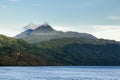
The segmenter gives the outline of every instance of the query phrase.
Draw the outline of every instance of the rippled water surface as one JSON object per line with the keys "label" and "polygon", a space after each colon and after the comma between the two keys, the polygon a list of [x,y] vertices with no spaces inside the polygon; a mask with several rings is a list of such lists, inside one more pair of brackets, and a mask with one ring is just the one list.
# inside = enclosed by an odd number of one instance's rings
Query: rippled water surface
{"label": "rippled water surface", "polygon": [[54,66],[44,66],[40,67],[0,67],[0,80],[120,80],[120,67],[99,67],[85,66],[79,67],[81,66],[74,67],[76,66],[56,66],[58,67]]}

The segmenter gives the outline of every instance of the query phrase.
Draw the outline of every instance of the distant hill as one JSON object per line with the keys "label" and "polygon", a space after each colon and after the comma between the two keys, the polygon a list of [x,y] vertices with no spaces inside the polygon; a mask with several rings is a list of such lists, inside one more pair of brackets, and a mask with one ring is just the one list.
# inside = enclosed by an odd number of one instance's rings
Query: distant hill
{"label": "distant hill", "polygon": [[90,66],[94,65],[95,66],[113,66],[120,65],[120,45],[118,42],[114,41],[100,39],[96,39],[78,38],[62,38],[45,41],[38,43],[31,44],[26,42],[26,41],[19,39],[17,39],[0,35],[0,64],[1,66],[10,65],[14,66],[21,65],[27,66],[28,65],[30,66],[35,65],[33,66],[38,65],[40,66],[47,65],[55,66],[60,65],[72,65],[76,66],[77,65]]}
{"label": "distant hill", "polygon": [[[74,38],[75,37],[79,38],[83,37],[81,38],[94,39],[98,39],[96,37],[90,34],[86,33],[81,33],[69,31],[68,32],[58,31],[57,31],[54,29],[49,25],[45,23],[45,24],[39,26],[35,29],[34,30],[30,29],[27,30],[15,36],[15,38],[20,39],[22,39],[28,42],[33,43],[37,43],[43,41],[48,41],[53,39],[66,38]],[[28,25],[28,27],[30,26],[32,25]],[[37,25],[33,25],[31,26],[35,26]]]}

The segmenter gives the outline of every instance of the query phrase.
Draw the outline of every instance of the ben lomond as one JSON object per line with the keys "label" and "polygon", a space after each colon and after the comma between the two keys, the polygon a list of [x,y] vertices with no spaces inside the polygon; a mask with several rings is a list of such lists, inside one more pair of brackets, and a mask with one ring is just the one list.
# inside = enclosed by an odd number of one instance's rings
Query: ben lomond
{"label": "ben lomond", "polygon": [[[51,26],[46,23],[45,24],[38,26],[36,29],[32,30],[34,29],[29,29],[15,36],[15,38],[20,39],[22,39],[26,41],[31,43],[35,43],[43,41],[46,41],[54,39],[65,38],[75,38],[73,37],[80,38],[94,39],[98,39],[97,38],[90,34],[84,33],[73,32],[71,31],[65,32],[61,31],[57,31],[51,27]],[[30,24],[25,27],[33,26],[31,27],[36,27],[36,25],[34,24]]]}
{"label": "ben lomond", "polygon": [[[58,31],[54,29],[49,25],[47,24],[42,24],[44,25],[37,26],[37,28],[35,29],[29,29],[17,35],[13,38],[14,37],[9,37],[2,35],[0,35],[0,65],[3,66],[11,65],[11,66],[15,65],[16,66],[21,66],[40,65],[38,66],[49,65],[53,66],[62,65],[81,65],[85,66],[87,65],[92,66],[90,65],[99,66],[103,66],[108,65],[106,66],[120,65],[120,43],[116,41],[112,40],[99,39],[92,35],[87,33],[81,33],[70,31],[66,32],[60,31]],[[31,24],[27,26],[34,26],[36,27],[36,25]]]}

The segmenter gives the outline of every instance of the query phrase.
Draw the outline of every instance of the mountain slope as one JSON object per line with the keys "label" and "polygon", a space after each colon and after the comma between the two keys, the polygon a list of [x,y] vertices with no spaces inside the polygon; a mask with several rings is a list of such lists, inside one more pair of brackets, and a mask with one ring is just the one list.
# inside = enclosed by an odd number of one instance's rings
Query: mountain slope
{"label": "mountain slope", "polygon": [[103,66],[108,65],[106,66],[120,65],[120,45],[118,42],[114,41],[98,39],[94,39],[78,38],[66,38],[54,39],[49,41],[45,41],[38,43],[31,44],[19,39],[15,39],[10,37],[5,37],[7,36],[0,35],[0,65],[30,65],[28,66],[35,65],[33,66],[37,65],[41,66],[42,65],[50,65],[54,66],[59,65],[67,65],[65,66],[72,65],[82,65],[87,66],[85,65],[93,66],[91,65],[99,66],[97,65]]}
{"label": "mountain slope", "polygon": [[[37,64],[41,65],[45,65],[48,64],[46,60],[41,56],[37,56],[35,53],[37,52],[37,49],[32,45],[22,40],[16,39],[9,37],[5,37],[7,36],[0,35],[0,65],[7,65],[11,66],[10,65],[14,66],[19,65],[39,65]],[[39,51],[42,53],[41,49],[39,47]]]}
{"label": "mountain slope", "polygon": [[28,37],[33,30],[31,29],[29,29],[21,33],[14,37],[18,38],[21,38]]}
{"label": "mountain slope", "polygon": [[27,30],[23,32],[22,33],[15,36],[15,38],[20,39],[22,39],[28,42],[33,43],[37,43],[43,41],[48,41],[53,39],[66,38],[74,38],[72,37],[82,38],[80,37],[91,39],[97,39],[97,38],[90,34],[86,33],[81,33],[69,31],[67,32],[57,31],[51,27],[51,26],[47,24],[42,24],[44,25],[37,26],[39,27],[34,30]]}
{"label": "mountain slope", "polygon": [[61,39],[57,39],[46,42],[44,42],[36,45],[39,47],[43,48],[47,51],[49,52],[46,55],[50,56],[48,57],[52,56],[51,60],[54,62],[60,63],[66,65],[93,65],[97,66],[95,65],[101,65],[99,66],[103,65],[105,66],[106,65],[108,66],[113,65],[120,65],[120,61],[119,63],[120,57],[120,44],[116,43],[118,42],[112,41],[106,42],[106,40],[96,40],[90,39],[92,40],[88,39],[90,40],[83,38],[65,38]]}

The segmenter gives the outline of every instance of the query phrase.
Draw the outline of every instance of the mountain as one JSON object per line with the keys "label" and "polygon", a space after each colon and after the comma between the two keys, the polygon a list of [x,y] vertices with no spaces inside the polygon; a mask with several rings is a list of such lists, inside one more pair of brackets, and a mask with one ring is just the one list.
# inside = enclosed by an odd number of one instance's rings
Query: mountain
{"label": "mountain", "polygon": [[11,37],[3,36],[5,35],[0,35],[0,65],[3,66],[7,66],[5,65],[12,66],[56,66],[60,65],[65,66],[71,66],[69,65],[75,66],[79,65],[86,66],[120,66],[120,42],[113,40],[98,39],[92,35],[87,33],[81,33],[69,31],[66,32],[58,31],[54,29],[49,25],[46,23],[42,25],[38,26],[32,23],[24,27],[28,29],[14,37],[16,38]]}
{"label": "mountain", "polygon": [[61,31],[58,31],[54,29],[49,25],[46,23],[44,24],[39,26],[35,29],[33,30],[29,29],[15,36],[15,38],[20,39],[22,39],[28,42],[33,43],[37,43],[43,41],[48,41],[53,39],[66,38],[73,38],[74,37],[81,38],[81,37],[89,39],[98,39],[96,37],[90,34],[86,33],[81,33],[69,31],[65,32]]}
{"label": "mountain", "polygon": [[31,29],[29,29],[25,31],[20,34],[17,35],[16,38],[21,38],[28,37],[33,30]]}
{"label": "mountain", "polygon": [[118,42],[111,40],[96,39],[78,38],[65,38],[55,39],[38,43],[31,44],[26,42],[26,41],[9,37],[2,35],[0,35],[0,65],[3,66],[7,66],[5,65],[12,66],[43,66],[47,65],[52,66],[62,65],[67,66],[72,65],[77,66],[75,65],[92,66],[113,66],[120,65],[120,46],[119,42]]}

